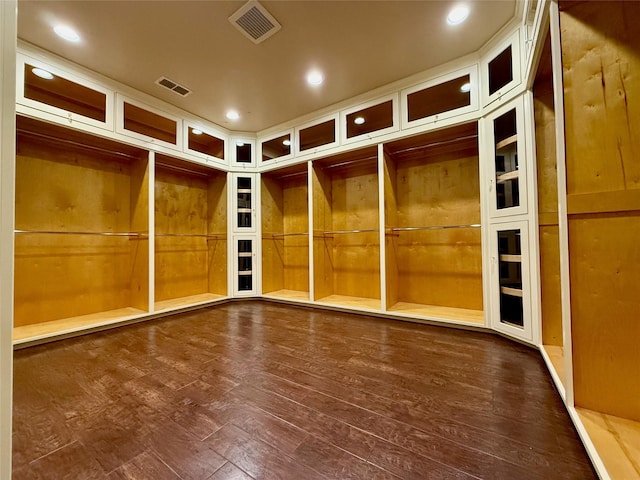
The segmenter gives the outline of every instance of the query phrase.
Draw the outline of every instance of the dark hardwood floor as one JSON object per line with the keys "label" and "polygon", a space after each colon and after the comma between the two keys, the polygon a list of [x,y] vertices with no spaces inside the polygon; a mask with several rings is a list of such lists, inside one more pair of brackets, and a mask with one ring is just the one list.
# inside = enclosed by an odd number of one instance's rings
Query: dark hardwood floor
{"label": "dark hardwood floor", "polygon": [[15,352],[13,460],[13,480],[152,479],[422,479],[590,479],[595,475],[538,352],[496,336],[339,313],[252,301],[225,305],[22,350]]}

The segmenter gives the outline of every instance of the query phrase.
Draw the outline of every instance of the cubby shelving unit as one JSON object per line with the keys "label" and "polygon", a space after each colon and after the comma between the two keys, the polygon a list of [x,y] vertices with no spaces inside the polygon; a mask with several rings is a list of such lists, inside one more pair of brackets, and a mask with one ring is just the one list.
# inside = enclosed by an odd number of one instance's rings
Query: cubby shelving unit
{"label": "cubby shelving unit", "polygon": [[475,122],[385,144],[384,150],[385,233],[386,253],[386,298],[388,311],[422,317],[460,321],[480,325],[484,324],[479,172],[477,126]]}
{"label": "cubby shelving unit", "polygon": [[148,194],[149,161],[147,152],[34,120],[19,117],[16,162],[15,293],[14,340],[47,335],[53,332],[72,330],[143,314],[149,310],[149,229]]}
{"label": "cubby shelving unit", "polygon": [[354,151],[313,162],[313,222],[314,300],[323,303],[373,310],[381,309],[380,267],[378,147],[374,146]]}
{"label": "cubby shelving unit", "polygon": [[227,296],[227,204],[226,173],[179,160],[165,155],[155,154],[155,310],[160,311],[215,300]]}
{"label": "cubby shelving unit", "polygon": [[261,174],[262,263],[262,293],[273,297],[296,300],[309,300],[309,248],[308,175],[307,162],[297,165]]}

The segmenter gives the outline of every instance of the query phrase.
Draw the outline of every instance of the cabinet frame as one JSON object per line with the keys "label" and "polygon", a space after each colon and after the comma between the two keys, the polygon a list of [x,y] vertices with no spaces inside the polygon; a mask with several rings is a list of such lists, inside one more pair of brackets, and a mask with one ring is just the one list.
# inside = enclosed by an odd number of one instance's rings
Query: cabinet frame
{"label": "cabinet frame", "polygon": [[[231,202],[229,202],[231,209],[230,215],[232,218],[231,223],[233,232],[242,233],[257,233],[257,223],[259,219],[256,210],[256,206],[260,200],[257,188],[257,173],[231,173],[229,178],[231,182],[230,188],[228,187],[231,197]],[[238,225],[238,193],[237,182],[239,178],[249,178],[251,182],[251,192],[246,192],[251,194],[251,212],[245,212],[247,213],[251,213],[251,227],[243,227]]]}
{"label": "cabinet frame", "polygon": [[[197,122],[193,122],[188,120],[184,120],[182,130],[183,128],[182,136],[184,139],[183,151],[188,154],[203,160],[208,163],[225,166],[229,163],[229,157],[230,143],[228,134],[210,127],[204,126]],[[222,158],[200,152],[189,148],[189,128],[201,130],[204,133],[215,137],[223,141],[224,141],[224,158]]]}
{"label": "cabinet frame", "polygon": [[[233,266],[230,270],[232,278],[232,291],[234,297],[247,297],[256,296],[261,291],[260,280],[260,269],[258,259],[260,255],[259,239],[258,235],[232,235],[233,244],[231,260]],[[252,278],[252,288],[249,290],[240,290],[239,285],[239,280],[240,272],[238,267],[239,263],[240,253],[238,247],[238,242],[243,240],[252,241],[252,250],[249,255],[252,259],[252,269],[250,275]]]}
{"label": "cabinet frame", "polygon": [[[521,61],[520,30],[518,29],[485,53],[482,57],[480,65],[480,77],[482,88],[482,105],[486,107],[496,100],[499,100],[521,83],[522,72]],[[493,93],[489,93],[489,63],[510,46],[511,47],[512,57],[512,80]]]}
{"label": "cabinet frame", "polygon": [[[349,108],[344,110],[340,111],[340,140],[342,145],[350,144],[365,140],[369,140],[387,134],[396,132],[400,130],[400,118],[399,97],[399,93],[393,93]],[[347,116],[355,112],[384,103],[392,101],[392,118],[393,124],[389,127],[347,138]]]}

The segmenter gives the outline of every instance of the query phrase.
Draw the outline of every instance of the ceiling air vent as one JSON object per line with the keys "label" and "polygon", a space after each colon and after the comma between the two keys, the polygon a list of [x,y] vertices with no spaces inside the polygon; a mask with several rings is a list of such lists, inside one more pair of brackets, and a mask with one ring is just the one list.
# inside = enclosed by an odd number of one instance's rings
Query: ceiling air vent
{"label": "ceiling air vent", "polygon": [[180,96],[185,97],[192,93],[189,89],[165,77],[160,77],[155,83],[172,91]]}
{"label": "ceiling air vent", "polygon": [[260,4],[256,1],[249,1],[228,19],[235,27],[255,44],[259,44],[280,30],[281,26],[269,12]]}

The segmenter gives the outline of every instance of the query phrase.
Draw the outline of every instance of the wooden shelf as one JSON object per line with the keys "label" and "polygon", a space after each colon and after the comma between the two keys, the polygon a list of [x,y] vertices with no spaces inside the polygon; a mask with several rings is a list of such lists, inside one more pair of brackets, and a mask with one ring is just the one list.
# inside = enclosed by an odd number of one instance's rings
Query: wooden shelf
{"label": "wooden shelf", "polygon": [[564,349],[562,346],[548,345],[542,345],[554,369],[556,374],[561,381],[562,385],[566,387],[565,374],[564,353]]}
{"label": "wooden shelf", "polygon": [[634,421],[581,408],[576,408],[580,419],[597,451],[611,479],[620,479],[629,480],[640,479],[640,422]]}
{"label": "wooden shelf", "polygon": [[505,262],[517,263],[521,263],[522,261],[522,256],[520,255],[502,254],[499,256],[499,260]]}
{"label": "wooden shelf", "polygon": [[480,325],[484,325],[484,312],[480,310],[475,310],[442,306],[434,305],[428,305],[406,302],[398,302],[388,309],[389,312],[420,316],[422,317],[465,322]]}
{"label": "wooden shelf", "polygon": [[496,144],[496,151],[512,145],[516,143],[517,143],[517,134],[515,134],[501,141]]}
{"label": "wooden shelf", "polygon": [[523,292],[522,289],[515,288],[502,286],[500,289],[501,293],[512,296],[521,297],[523,296]]}
{"label": "wooden shelf", "polygon": [[317,302],[341,306],[353,307],[358,309],[379,310],[381,309],[381,303],[380,299],[369,298],[352,296],[333,294],[316,300]]}
{"label": "wooden shelf", "polygon": [[199,294],[182,297],[173,299],[169,299],[155,302],[155,311],[157,312],[195,305],[226,298],[226,296],[212,293],[202,293],[204,294]]}
{"label": "wooden shelf", "polygon": [[269,292],[265,292],[264,295],[270,297],[274,297],[291,300],[295,300],[310,301],[310,292],[306,291],[293,290],[285,289],[278,290]]}
{"label": "wooden shelf", "polygon": [[101,326],[120,322],[146,314],[148,312],[130,307],[73,317],[41,323],[15,327],[13,330],[13,340],[14,344],[24,343],[35,340],[93,328]]}
{"label": "wooden shelf", "polygon": [[511,180],[518,179],[519,177],[519,172],[518,170],[514,170],[512,171],[497,175],[496,180],[498,184],[504,183]]}

